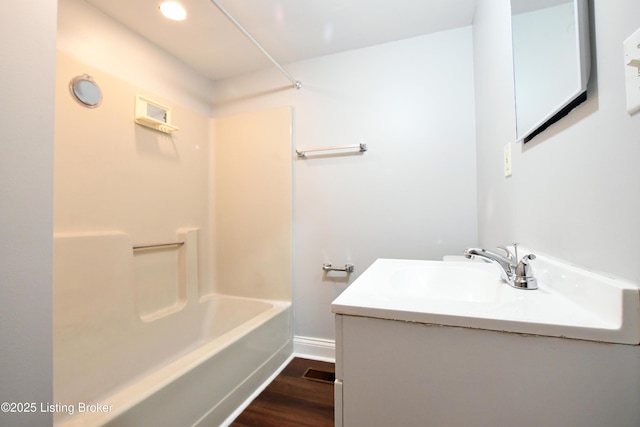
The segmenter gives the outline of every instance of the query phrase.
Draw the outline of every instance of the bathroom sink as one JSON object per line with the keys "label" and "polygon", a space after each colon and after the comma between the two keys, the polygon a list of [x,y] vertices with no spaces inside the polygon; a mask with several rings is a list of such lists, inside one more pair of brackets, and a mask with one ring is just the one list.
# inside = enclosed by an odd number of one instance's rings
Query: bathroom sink
{"label": "bathroom sink", "polygon": [[500,292],[500,275],[496,268],[487,264],[461,263],[434,263],[429,265],[417,266],[400,268],[392,273],[389,279],[389,290],[396,295],[401,296],[426,300],[454,301],[476,303],[495,303],[509,299],[509,293]]}
{"label": "bathroom sink", "polygon": [[536,290],[513,289],[500,279],[499,269],[495,265],[479,262],[378,259],[332,303],[332,311],[337,314],[352,315],[430,324],[617,343],[640,344],[640,293],[637,285],[590,272],[536,253],[537,258],[532,265],[540,287]]}

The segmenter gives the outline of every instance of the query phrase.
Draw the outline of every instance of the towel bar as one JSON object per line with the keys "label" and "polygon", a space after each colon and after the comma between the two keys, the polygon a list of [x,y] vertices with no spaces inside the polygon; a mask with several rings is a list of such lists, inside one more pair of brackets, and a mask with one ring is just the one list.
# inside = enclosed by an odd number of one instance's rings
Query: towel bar
{"label": "towel bar", "polygon": [[323,151],[345,150],[352,149],[358,149],[359,152],[363,152],[367,151],[367,145],[363,143],[360,143],[355,145],[343,146],[323,147],[312,149],[296,149],[296,153],[298,157],[305,158],[307,153]]}

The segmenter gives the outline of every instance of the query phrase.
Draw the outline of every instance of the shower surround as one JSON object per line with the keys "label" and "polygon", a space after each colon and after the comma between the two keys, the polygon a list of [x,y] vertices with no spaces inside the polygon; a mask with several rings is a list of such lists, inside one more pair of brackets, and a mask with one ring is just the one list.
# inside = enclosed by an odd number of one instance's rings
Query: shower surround
{"label": "shower surround", "polygon": [[[168,98],[163,98],[60,52],[58,58],[54,201],[54,417],[56,425],[131,425],[142,420],[158,425],[191,425],[199,423],[220,423],[292,354],[291,298],[292,246],[292,186],[291,109],[281,108],[215,120]],[[171,107],[178,132],[166,134],[134,124],[135,96],[139,94]],[[67,84],[75,75],[90,74],[102,89],[104,101],[97,109],[86,109],[71,99]],[[167,243],[176,245],[137,249],[133,247]]]}

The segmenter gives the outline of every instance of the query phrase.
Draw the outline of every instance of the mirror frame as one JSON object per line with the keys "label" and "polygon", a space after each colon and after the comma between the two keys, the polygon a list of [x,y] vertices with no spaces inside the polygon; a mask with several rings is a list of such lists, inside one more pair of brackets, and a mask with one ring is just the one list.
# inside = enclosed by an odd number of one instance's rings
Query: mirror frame
{"label": "mirror frame", "polygon": [[[87,108],[96,108],[102,103],[102,93],[99,87],[92,77],[86,74],[83,74],[72,79],[69,84],[69,88],[72,96],[78,103]],[[82,87],[80,86],[90,84],[97,92],[97,101],[96,98],[96,93],[88,94],[83,93]]]}
{"label": "mirror frame", "polygon": [[[565,100],[536,120],[534,125],[527,129],[520,129],[518,126],[518,100],[515,67],[515,46],[512,39],[512,43],[514,86],[514,98],[516,126],[516,140],[526,143],[568,114],[572,110],[587,99],[587,87],[590,75],[591,65],[589,31],[589,21],[588,0],[572,0],[575,23],[575,34],[577,46],[578,67],[576,87],[568,90]],[[518,0],[511,0],[512,14],[513,17],[513,2]],[[512,20],[512,35],[513,33],[513,18]]]}

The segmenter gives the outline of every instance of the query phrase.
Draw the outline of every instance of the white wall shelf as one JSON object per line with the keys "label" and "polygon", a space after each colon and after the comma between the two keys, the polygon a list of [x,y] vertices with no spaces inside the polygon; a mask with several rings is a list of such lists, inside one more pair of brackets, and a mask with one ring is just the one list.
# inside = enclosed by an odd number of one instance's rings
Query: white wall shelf
{"label": "white wall shelf", "polygon": [[179,128],[171,124],[171,112],[170,108],[140,95],[136,95],[135,122],[143,126],[157,130],[164,133],[171,133],[179,129]]}

